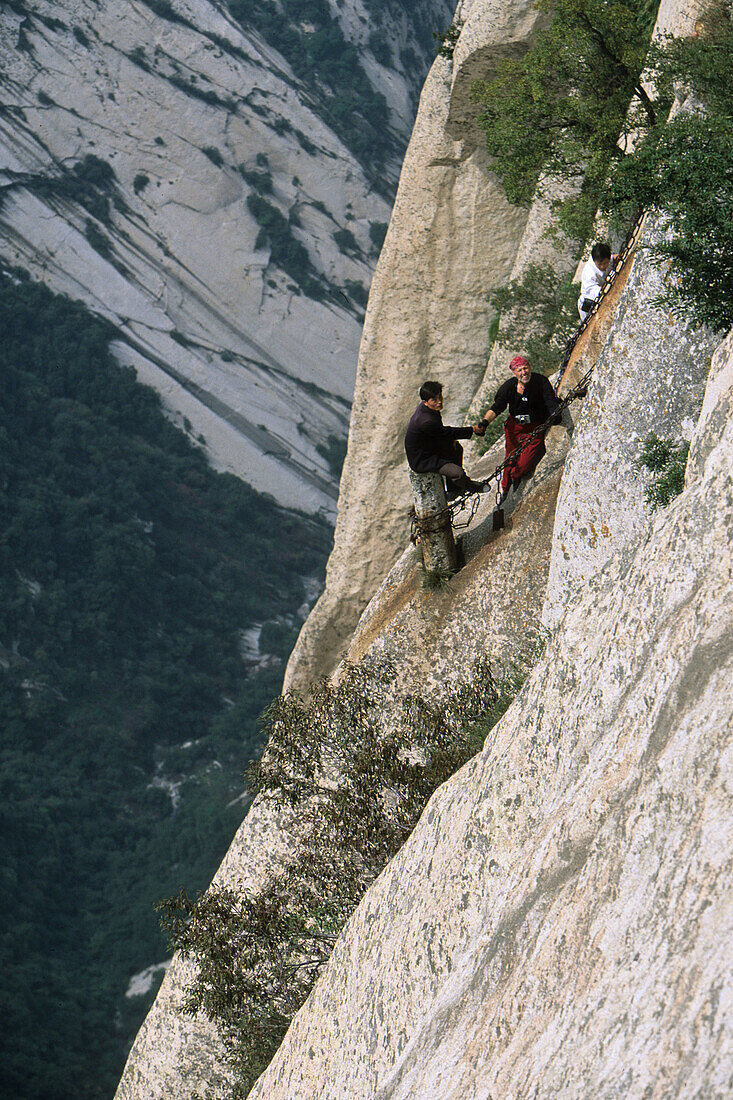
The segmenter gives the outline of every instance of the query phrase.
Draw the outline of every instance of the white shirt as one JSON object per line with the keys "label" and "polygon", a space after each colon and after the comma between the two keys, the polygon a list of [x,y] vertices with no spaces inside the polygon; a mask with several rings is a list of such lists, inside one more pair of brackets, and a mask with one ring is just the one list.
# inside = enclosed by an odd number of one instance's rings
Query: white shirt
{"label": "white shirt", "polygon": [[581,304],[584,299],[590,299],[594,301],[598,298],[602,286],[605,280],[606,273],[597,267],[592,258],[587,261],[582,270],[581,275],[581,292],[578,301],[578,308],[581,319],[584,321],[590,311],[582,309]]}

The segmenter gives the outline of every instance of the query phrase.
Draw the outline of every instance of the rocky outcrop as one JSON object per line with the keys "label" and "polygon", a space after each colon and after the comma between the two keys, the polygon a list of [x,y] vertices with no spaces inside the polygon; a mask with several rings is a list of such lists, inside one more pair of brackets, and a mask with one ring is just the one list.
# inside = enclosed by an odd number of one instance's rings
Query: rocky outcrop
{"label": "rocky outcrop", "polygon": [[[422,573],[410,548],[395,565],[363,615],[347,656],[354,663],[365,657],[393,662],[395,670],[391,691],[396,694],[418,690],[435,699],[469,677],[474,661],[489,656],[498,667],[520,659],[537,641],[536,611],[545,589],[549,565],[555,503],[567,442],[560,428],[549,447],[548,459],[533,479],[531,500],[517,502],[500,537],[491,534],[490,504],[485,502],[461,548],[466,564],[446,588],[436,593],[421,587]],[[137,1037],[116,1096],[118,1100],[181,1100],[226,1081],[226,1067],[215,1030],[203,1015],[188,1016],[181,1010],[192,973],[190,964],[176,957],[167,973],[155,1003]],[[258,798],[245,819],[213,882],[238,890],[256,891],[266,877],[286,868],[296,853],[303,811]],[[513,584],[518,554],[522,559],[523,585]]]}
{"label": "rocky outcrop", "polygon": [[310,999],[296,1018],[277,1056],[251,1095],[270,1100],[291,1097],[457,1100],[492,1096],[669,1098],[722,1097],[731,1089],[730,1027],[731,964],[719,951],[733,931],[730,866],[733,708],[731,640],[733,397],[729,384],[731,341],[720,351],[704,411],[693,437],[690,483],[683,494],[580,590],[562,618],[544,658],[479,755],[436,793],[407,844],[371,889],[348,925]]}
{"label": "rocky outcrop", "polygon": [[[733,932],[731,897],[733,669],[730,590],[732,578],[733,337],[719,342],[654,306],[662,273],[643,249],[630,259],[574,350],[566,385],[596,366],[588,395],[575,406],[572,446],[560,427],[548,435],[548,454],[522,495],[507,511],[507,528],[493,534],[487,498],[462,543],[464,566],[444,589],[424,590],[403,513],[401,426],[421,376],[435,374],[465,402],[484,374],[477,348],[487,305],[479,301],[480,246],[459,264],[451,253],[478,228],[478,182],[491,179],[477,146],[455,164],[472,139],[447,137],[455,74],[440,60],[428,81],[367,316],[339,523],[326,594],[304,630],[288,671],[290,685],[304,685],[344,652],[350,661],[386,658],[395,664],[393,691],[423,693],[433,701],[464,677],[477,657],[510,663],[535,636],[543,603],[549,632],[545,654],[480,753],[433,796],[409,840],[365,895],[275,1058],[250,1095],[258,1100],[487,1100],[491,1097],[658,1100],[721,1100],[733,1087],[730,1045],[731,963],[720,951]],[[178,1098],[216,1084],[221,1056],[206,1021],[178,1015],[188,971],[176,960],[131,1056],[118,1100]],[[255,803],[216,881],[255,887],[265,873],[288,864],[299,830],[297,813]],[[656,515],[644,500],[646,477],[635,465],[646,433],[691,439],[685,491]],[[434,234],[467,299],[459,305],[428,241]],[[429,310],[439,300],[455,331],[445,333]],[[476,468],[485,476],[499,460],[500,443]],[[646,245],[663,230],[647,224]]]}
{"label": "rocky outcrop", "polygon": [[404,545],[410,493],[403,448],[404,426],[417,402],[420,383],[429,377],[446,385],[446,422],[459,423],[483,375],[489,346],[488,329],[492,314],[486,294],[509,276],[525,224],[526,212],[510,206],[491,170],[482,139],[466,121],[468,87],[475,78],[489,74],[498,57],[523,48],[539,15],[532,5],[478,0],[460,7],[458,16],[465,21],[453,61],[438,57],[427,80],[403,168],[388,235],[373,279],[360,350],[347,456],[342,477],[334,549],[328,564],[325,591],[302,630],[286,672],[286,687],[306,688],[311,680],[332,671],[361,612]]}
{"label": "rocky outcrop", "polygon": [[[4,76],[0,92],[0,259],[84,303],[119,329],[118,354],[161,392],[167,409],[206,447],[215,465],[233,472],[290,506],[334,512],[338,479],[324,454],[331,436],[341,441],[346,434],[364,303],[376,256],[374,229],[389,221],[390,202],[376,192],[356,158],[323,119],[325,113],[277,52],[209,0],[147,5],[143,2],[14,0],[0,12],[0,55]],[[337,11],[392,107],[391,126],[406,140],[412,121],[410,80],[393,57],[393,67],[378,65],[369,52],[370,23],[361,5],[350,0]],[[48,188],[91,154],[114,169],[115,188],[107,216],[65,192]],[[282,219],[278,231],[289,236],[303,268],[300,279],[282,269],[251,208],[250,200],[267,201]],[[393,28],[391,15],[386,26],[398,47],[416,43],[404,16]],[[449,18],[445,0],[434,0],[428,11],[437,24]],[[387,193],[398,166],[395,157],[387,167]],[[307,279],[316,280],[316,296],[309,295]]]}

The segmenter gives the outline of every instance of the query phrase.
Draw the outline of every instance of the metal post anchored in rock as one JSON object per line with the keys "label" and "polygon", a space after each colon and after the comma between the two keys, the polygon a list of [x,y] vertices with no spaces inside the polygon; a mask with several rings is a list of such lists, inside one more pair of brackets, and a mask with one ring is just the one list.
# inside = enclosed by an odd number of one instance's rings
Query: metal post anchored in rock
{"label": "metal post anchored in rock", "polygon": [[458,570],[458,556],[451,523],[451,512],[447,505],[443,479],[438,473],[421,474],[410,471],[410,477],[415,503],[415,539],[421,547],[424,566],[427,574],[436,577],[449,577]]}

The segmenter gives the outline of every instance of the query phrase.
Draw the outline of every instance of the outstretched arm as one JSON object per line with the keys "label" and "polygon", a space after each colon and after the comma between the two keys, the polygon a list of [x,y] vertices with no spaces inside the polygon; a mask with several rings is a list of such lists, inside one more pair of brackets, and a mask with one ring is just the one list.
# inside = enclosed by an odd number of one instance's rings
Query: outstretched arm
{"label": "outstretched arm", "polygon": [[489,424],[496,418],[496,414],[491,409],[484,414],[484,416],[477,424],[472,427],[475,434],[482,436],[484,435]]}

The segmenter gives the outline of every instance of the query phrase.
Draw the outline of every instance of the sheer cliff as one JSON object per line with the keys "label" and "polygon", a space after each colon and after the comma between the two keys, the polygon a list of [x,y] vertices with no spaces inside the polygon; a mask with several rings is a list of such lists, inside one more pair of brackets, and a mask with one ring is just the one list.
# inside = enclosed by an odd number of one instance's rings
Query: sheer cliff
{"label": "sheer cliff", "polygon": [[400,552],[410,491],[404,475],[403,433],[422,380],[435,377],[446,382],[448,423],[468,406],[485,371],[492,311],[486,294],[510,277],[527,219],[527,211],[510,205],[491,170],[483,138],[471,121],[469,98],[472,81],[490,74],[498,59],[524,48],[540,15],[529,0],[510,4],[500,0],[476,0],[459,6],[456,18],[463,21],[461,34],[452,59],[438,57],[426,81],[413,134],[407,151],[389,229],[372,284],[359,355],[348,450],[341,483],[336,532],[324,592],[303,629],[288,666],[286,687],[304,688],[312,678],[330,673],[369,598]]}
{"label": "sheer cliff", "polygon": [[719,948],[731,935],[731,565],[731,344],[718,352],[704,412],[693,437],[687,490],[637,541],[576,591],[543,660],[478,757],[435,795],[410,840],[365,898],[273,1063],[253,1092],[256,1097],[487,1098],[491,1096],[580,1097],[721,1097],[731,1088],[731,970]]}
{"label": "sheer cliff", "polygon": [[[462,540],[462,567],[444,588],[426,588],[407,536],[407,489],[400,430],[421,377],[442,376],[457,406],[468,406],[485,379],[489,317],[485,291],[522,263],[522,244],[537,239],[537,225],[505,205],[480,146],[460,111],[467,82],[532,35],[536,11],[477,0],[458,9],[464,26],[453,59],[438,60],[426,85],[367,312],[337,530],[327,587],[291,658],[288,683],[303,687],[345,655],[352,664],[387,661],[392,695],[443,705],[483,658],[505,668],[544,638],[544,653],[477,755],[435,792],[406,843],[364,894],[277,1053],[249,1095],[265,1100],[568,1098],[722,1098],[733,1089],[731,959],[720,949],[733,932],[731,880],[732,572],[733,339],[692,325],[659,301],[663,267],[653,249],[670,231],[661,220],[647,216],[636,247],[574,350],[562,387],[593,370],[587,391],[573,406],[574,430],[551,429],[545,459],[507,510],[507,526],[495,532],[486,498]],[[128,1061],[118,1100],[225,1094],[228,1071],[217,1032],[206,1018],[180,1012],[193,966],[176,957]],[[239,831],[214,883],[257,894],[271,876],[286,875],[309,819],[305,802],[259,798]],[[648,501],[653,475],[640,464],[649,432],[690,443],[683,491],[656,512]],[[664,4],[659,25],[686,34],[695,12]],[[500,444],[474,465],[486,476],[500,459]],[[399,720],[385,704],[384,735]]]}

